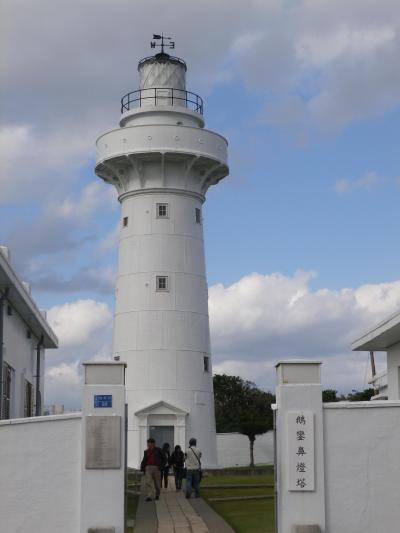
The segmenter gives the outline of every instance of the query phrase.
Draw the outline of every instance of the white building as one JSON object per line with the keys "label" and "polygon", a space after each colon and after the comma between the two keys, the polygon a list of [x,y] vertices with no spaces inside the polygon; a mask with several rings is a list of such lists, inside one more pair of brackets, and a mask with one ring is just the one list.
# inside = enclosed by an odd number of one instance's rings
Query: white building
{"label": "white building", "polygon": [[49,416],[52,415],[59,415],[64,414],[65,410],[63,404],[54,404],[50,405],[44,406],[43,411],[43,415]]}
{"label": "white building", "polygon": [[202,205],[209,187],[228,175],[227,156],[227,141],[217,133],[204,129],[203,106],[201,97],[187,91],[185,82],[186,62],[162,52],[139,62],[139,90],[122,97],[120,127],[101,136],[97,141],[96,175],[117,187],[122,209],[114,325],[113,354],[127,363],[126,383],[128,406],[128,465],[138,467],[148,435],[155,437],[158,444],[185,445],[190,437],[197,437],[205,465],[217,465],[217,454],[208,310],[208,294],[204,255]]}
{"label": "white building", "polygon": [[385,351],[387,354],[387,370],[377,374],[370,382],[378,392],[372,399],[400,400],[400,313],[399,311],[376,326],[352,343],[352,347],[353,351],[367,351],[371,352],[380,351]]}
{"label": "white building", "polygon": [[8,248],[0,246],[0,415],[0,419],[5,419],[37,416],[42,414],[44,383],[44,360],[46,348],[57,348],[58,344],[57,338],[47,322],[44,313],[37,308],[31,296],[29,285],[20,281],[10,265]]}

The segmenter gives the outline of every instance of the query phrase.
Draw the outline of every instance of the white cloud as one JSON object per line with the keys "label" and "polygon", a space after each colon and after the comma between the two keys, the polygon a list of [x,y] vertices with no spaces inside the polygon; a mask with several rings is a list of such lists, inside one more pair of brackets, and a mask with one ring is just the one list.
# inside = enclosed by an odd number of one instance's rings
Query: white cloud
{"label": "white cloud", "polygon": [[49,322],[59,339],[61,348],[68,348],[85,344],[94,336],[112,323],[112,315],[107,305],[103,303],[92,300],[80,300],[53,307],[49,310],[47,316]]}
{"label": "white cloud", "polygon": [[396,33],[393,28],[387,25],[374,28],[359,29],[355,27],[352,28],[345,25],[335,28],[332,32],[320,34],[310,34],[301,36],[295,44],[296,53],[300,61],[315,67],[326,67],[331,61],[336,60],[341,56],[351,54],[355,56],[367,55],[375,50],[392,42],[396,37]]}
{"label": "white cloud", "polygon": [[[118,101],[123,91],[136,88],[135,63],[148,52],[148,42],[154,27],[154,12],[157,12],[176,37],[177,53],[185,56],[189,66],[190,89],[197,91],[210,90],[217,81],[238,79],[278,103],[288,101],[293,94],[303,94],[302,85],[314,79],[312,95],[302,103],[308,118],[325,127],[345,125],[352,121],[391,109],[400,104],[400,75],[396,64],[400,48],[400,6],[396,0],[336,0],[328,3],[315,0],[293,2],[249,0],[246,4],[237,0],[206,0],[200,5],[173,0],[166,6],[160,1],[150,3],[140,0],[133,4],[127,0],[111,3],[104,0],[81,0],[79,4],[61,0],[56,5],[49,0],[33,4],[26,0],[17,3],[5,0],[3,8],[8,23],[1,35],[2,58],[1,68],[3,73],[2,100],[9,103],[4,114],[4,122],[17,128],[21,123],[34,125],[36,135],[43,139],[42,150],[49,144],[54,146],[53,154],[73,152],[82,159],[80,148],[87,152],[92,147],[96,135],[115,125],[118,114]],[[132,34],[130,25],[136,19],[136,31]],[[104,72],[118,72],[118,76],[106,76]],[[203,27],[207,27],[207,40],[203,34]],[[229,12],[229,24],[224,23]],[[34,19],[39,23],[29,24]]]}
{"label": "white cloud", "polygon": [[331,373],[329,382],[338,387],[349,386],[352,378],[342,369],[350,366],[359,368],[354,375],[354,383],[360,383],[360,365],[364,364],[363,354],[352,354],[350,342],[385,317],[400,308],[400,281],[335,290],[324,289],[312,290],[309,283],[315,274],[298,271],[292,278],[278,273],[267,275],[252,273],[226,288],[220,283],[209,288],[209,305],[212,345],[214,356],[214,370],[220,371],[229,368],[234,372],[243,368],[246,377],[271,384],[271,376],[265,374],[272,364],[282,358],[301,357],[323,359]]}
{"label": "white cloud", "polygon": [[120,219],[115,226],[105,237],[101,239],[98,245],[98,249],[101,254],[104,254],[117,249],[120,232],[121,228],[121,224]]}
{"label": "white cloud", "polygon": [[45,404],[61,403],[65,405],[67,409],[80,409],[80,405],[82,378],[82,362],[93,360],[111,360],[112,313],[106,304],[92,300],[78,300],[53,307],[48,312],[47,317],[50,324],[59,338],[59,349],[46,351],[45,396]]}
{"label": "white cloud", "polygon": [[55,215],[60,215],[66,218],[77,218],[86,221],[95,214],[101,216],[104,210],[114,209],[118,206],[116,188],[105,185],[103,181],[97,180],[89,183],[74,197],[71,196],[60,203],[60,205],[55,206],[52,210]]}
{"label": "white cloud", "polygon": [[263,38],[264,33],[260,31],[255,31],[251,32],[246,32],[241,34],[234,38],[231,47],[231,53],[237,57],[248,53],[253,51],[256,46],[259,45]]}
{"label": "white cloud", "polygon": [[[17,220],[6,239],[12,247],[13,257],[13,264],[19,273],[38,286],[45,288],[42,281],[48,279],[48,289],[56,289],[55,285],[64,283],[62,277],[51,271],[51,259],[57,259],[57,268],[67,260],[73,269],[73,262],[68,258],[61,256],[79,252],[88,242],[97,245],[96,253],[106,253],[112,249],[111,237],[104,243],[104,239],[97,243],[99,229],[104,215],[116,214],[119,207],[115,188],[108,186],[99,180],[93,180],[81,189],[77,189],[65,198],[62,194],[53,198],[47,197],[48,201],[30,222],[28,232],[26,220],[22,218]],[[70,274],[70,288],[79,285],[78,274],[89,283],[88,288],[92,288],[95,280],[102,281],[101,286],[105,287],[106,278],[112,282],[111,269],[100,266],[96,263],[81,267],[75,274]],[[93,263],[95,258],[89,255],[86,259],[91,259]]]}
{"label": "white cloud", "polygon": [[0,203],[37,199],[57,189],[59,195],[75,180],[74,176],[78,169],[84,166],[93,156],[96,131],[82,131],[82,127],[77,126],[73,134],[60,125],[47,132],[34,127],[33,124],[17,125],[10,124],[0,128],[0,157],[2,161],[2,171],[0,181]]}
{"label": "white cloud", "polygon": [[[260,386],[273,390],[275,386],[275,364],[282,358],[311,358],[323,361],[323,383],[325,387],[336,388],[342,391],[366,387],[369,374],[368,360],[365,353],[351,352],[351,342],[378,322],[400,308],[400,281],[333,290],[326,289],[312,290],[309,285],[315,273],[299,271],[292,277],[277,273],[266,275],[254,273],[248,275],[228,287],[219,284],[209,287],[209,303],[214,372],[234,374],[253,381]],[[80,388],[81,361],[111,358],[112,313],[106,304],[92,300],[79,300],[54,307],[48,311],[48,319],[60,339],[60,349],[46,351],[46,403],[63,403],[75,407]],[[378,368],[383,366],[382,358],[378,357]]]}
{"label": "white cloud", "polygon": [[369,171],[363,176],[357,179],[351,180],[344,178],[337,181],[334,186],[336,193],[346,193],[351,192],[357,190],[365,190],[370,191],[379,184],[386,180],[373,171]]}
{"label": "white cloud", "polygon": [[79,362],[74,362],[70,364],[61,363],[59,366],[52,367],[46,370],[45,377],[45,398],[44,402],[46,405],[57,404],[64,404],[67,410],[80,410],[81,404],[81,387],[82,383],[81,376],[82,373]]}

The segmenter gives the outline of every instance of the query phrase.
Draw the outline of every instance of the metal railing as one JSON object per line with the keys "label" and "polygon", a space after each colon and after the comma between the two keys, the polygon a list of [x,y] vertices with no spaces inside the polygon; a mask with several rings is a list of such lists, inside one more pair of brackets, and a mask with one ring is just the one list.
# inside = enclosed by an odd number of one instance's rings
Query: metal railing
{"label": "metal railing", "polygon": [[141,89],[128,93],[121,98],[121,113],[140,107],[144,107],[152,105],[157,106],[164,105],[185,107],[202,115],[203,113],[203,101],[200,96],[192,92],[180,89],[164,87],[165,88],[151,88]]}

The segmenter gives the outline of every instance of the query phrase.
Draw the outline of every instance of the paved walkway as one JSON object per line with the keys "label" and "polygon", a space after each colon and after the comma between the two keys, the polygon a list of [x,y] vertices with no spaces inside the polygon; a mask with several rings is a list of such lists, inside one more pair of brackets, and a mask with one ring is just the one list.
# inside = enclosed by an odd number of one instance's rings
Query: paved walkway
{"label": "paved walkway", "polygon": [[200,498],[187,500],[182,491],[177,492],[171,483],[167,489],[162,489],[159,501],[153,502],[145,502],[144,496],[140,497],[135,524],[134,533],[234,533],[232,528]]}

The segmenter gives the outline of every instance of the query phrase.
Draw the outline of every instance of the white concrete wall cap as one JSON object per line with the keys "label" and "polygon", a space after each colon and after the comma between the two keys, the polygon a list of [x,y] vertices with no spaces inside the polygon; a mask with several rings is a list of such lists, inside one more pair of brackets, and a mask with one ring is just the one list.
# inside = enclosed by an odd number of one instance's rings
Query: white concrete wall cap
{"label": "white concrete wall cap", "polygon": [[311,364],[321,365],[322,361],[313,360],[299,359],[292,359],[288,360],[283,360],[276,363],[275,368],[276,368],[281,365],[283,365],[308,364],[313,365]]}
{"label": "white concrete wall cap", "polygon": [[122,361],[116,361],[112,360],[108,361],[106,360],[104,361],[88,361],[82,362],[82,365],[87,366],[93,365],[97,366],[110,365],[117,366],[121,365],[122,366],[127,367],[127,363]]}
{"label": "white concrete wall cap", "polygon": [[82,418],[82,412],[77,412],[75,413],[68,413],[60,415],[53,415],[43,416],[24,418],[18,418],[0,421],[0,427],[9,425],[28,424],[46,422],[60,421],[64,421],[72,419]]}
{"label": "white concrete wall cap", "polygon": [[323,409],[357,409],[380,408],[400,408],[400,400],[396,401],[397,400],[382,400],[380,401],[374,401],[352,402],[335,402],[323,403]]}

